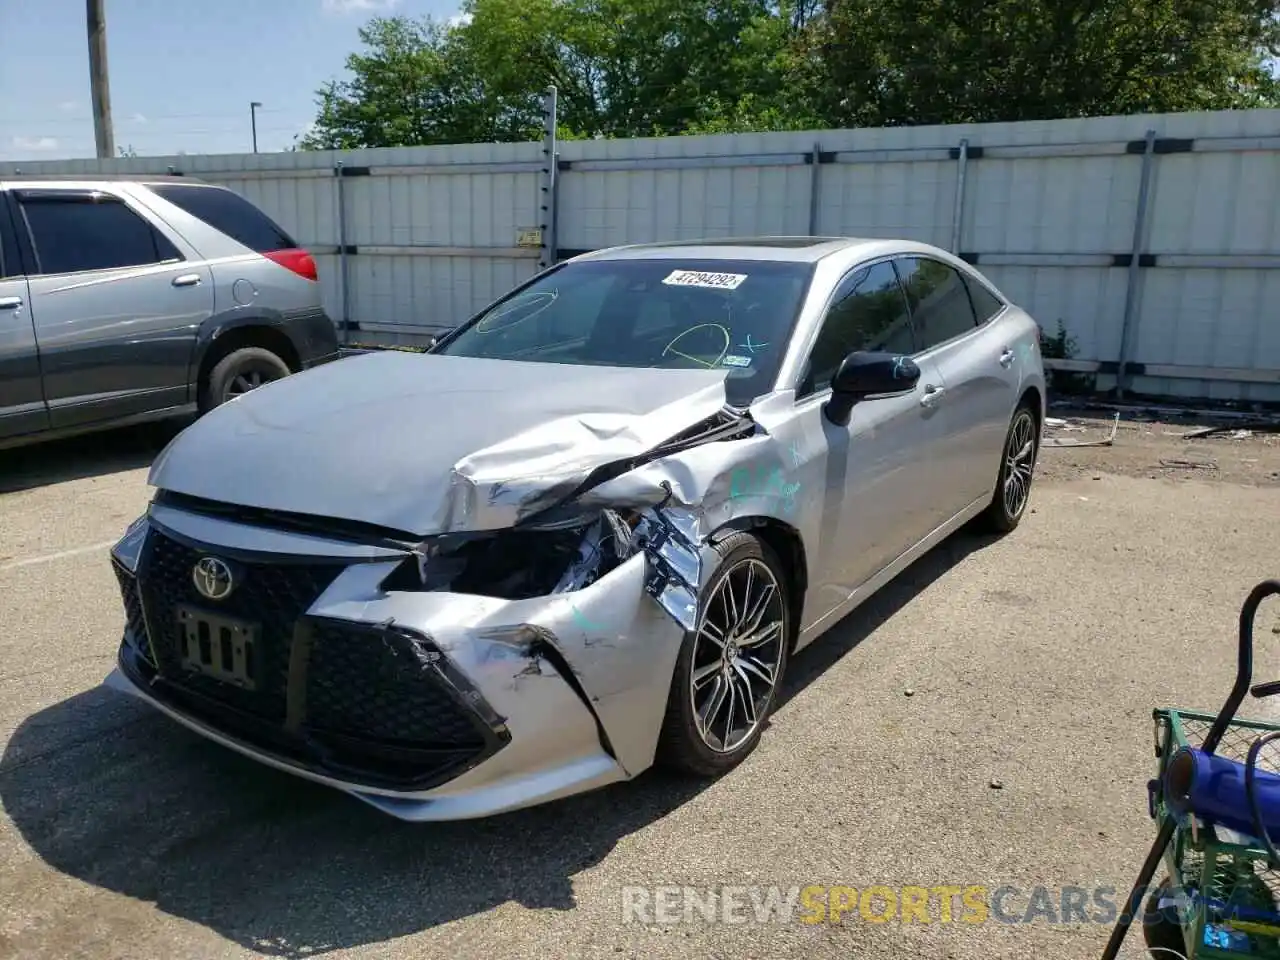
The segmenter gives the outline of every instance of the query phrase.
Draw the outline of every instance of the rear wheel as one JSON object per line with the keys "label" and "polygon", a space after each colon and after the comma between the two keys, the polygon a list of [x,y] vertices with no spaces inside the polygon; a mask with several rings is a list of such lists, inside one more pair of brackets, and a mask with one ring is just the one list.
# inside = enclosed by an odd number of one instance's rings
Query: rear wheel
{"label": "rear wheel", "polygon": [[253,390],[264,384],[290,375],[291,371],[286,363],[277,355],[269,350],[259,347],[245,347],[231,351],[214,365],[202,390],[201,409],[206,411]]}
{"label": "rear wheel", "polygon": [[1039,426],[1035,414],[1029,405],[1023,403],[1015,412],[1010,424],[1002,454],[996,487],[992,500],[983,515],[983,525],[994,532],[1006,533],[1016,529],[1025,511],[1029,499],[1039,442]]}
{"label": "rear wheel", "polygon": [[775,700],[787,662],[791,620],[789,596],[780,564],[768,547],[751,534],[735,533],[715,547],[722,558],[704,590],[695,629],[686,635],[677,662],[658,748],[658,759],[663,765],[698,776],[714,776],[731,770],[755,749]]}

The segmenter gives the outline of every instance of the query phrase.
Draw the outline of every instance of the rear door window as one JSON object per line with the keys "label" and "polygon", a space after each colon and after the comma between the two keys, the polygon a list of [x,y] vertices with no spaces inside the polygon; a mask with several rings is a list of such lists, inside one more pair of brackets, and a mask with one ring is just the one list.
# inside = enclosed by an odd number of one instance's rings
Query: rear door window
{"label": "rear door window", "polygon": [[952,267],[939,261],[924,257],[904,257],[895,261],[904,288],[911,306],[913,323],[916,331],[917,350],[926,351],[937,345],[975,329],[977,323],[966,285],[960,274]]}
{"label": "rear door window", "polygon": [[146,220],[117,198],[105,194],[79,191],[35,191],[19,195],[19,206],[34,247],[37,274],[64,274],[181,261],[182,257],[170,241]]}
{"label": "rear door window", "polygon": [[297,248],[297,244],[288,234],[248,200],[225,188],[190,184],[166,184],[148,184],[152,192],[252,250],[259,253]]}

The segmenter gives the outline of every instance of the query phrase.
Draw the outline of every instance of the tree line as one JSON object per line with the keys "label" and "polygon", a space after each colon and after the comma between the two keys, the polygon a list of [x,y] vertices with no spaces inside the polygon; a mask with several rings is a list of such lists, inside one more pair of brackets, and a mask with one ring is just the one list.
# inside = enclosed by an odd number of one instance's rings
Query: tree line
{"label": "tree line", "polygon": [[317,94],[318,116],[300,148],[325,149],[530,140],[541,136],[541,94],[549,83],[558,87],[560,137],[570,139],[1026,120],[1138,113],[1280,106],[1276,59],[1280,51],[1280,0],[674,0],[467,0],[461,17],[450,23],[396,16],[373,18],[358,31],[361,49],[346,58],[347,77],[327,83]]}

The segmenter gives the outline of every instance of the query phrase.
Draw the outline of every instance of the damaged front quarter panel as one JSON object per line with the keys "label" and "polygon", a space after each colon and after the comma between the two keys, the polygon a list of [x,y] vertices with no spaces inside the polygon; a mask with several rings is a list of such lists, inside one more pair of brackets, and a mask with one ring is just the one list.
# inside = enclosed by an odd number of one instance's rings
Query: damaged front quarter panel
{"label": "damaged front quarter panel", "polygon": [[[773,516],[809,525],[798,492],[801,470],[787,469],[780,456],[790,451],[795,469],[810,461],[803,438],[770,436],[753,417],[724,410],[679,442],[657,447],[627,471],[612,470],[599,482],[578,490],[571,498],[508,530],[433,538],[368,594],[368,602],[328,613],[363,619],[392,617],[426,634],[473,681],[511,728],[513,742],[485,765],[487,778],[522,769],[567,769],[598,760],[616,763],[620,776],[632,776],[652,764],[681,642],[696,625],[699,594],[717,561],[712,535],[727,525]],[[560,731],[554,744],[543,737],[548,728]],[[461,791],[473,783],[466,774],[455,787]],[[780,477],[766,484],[741,478]]]}

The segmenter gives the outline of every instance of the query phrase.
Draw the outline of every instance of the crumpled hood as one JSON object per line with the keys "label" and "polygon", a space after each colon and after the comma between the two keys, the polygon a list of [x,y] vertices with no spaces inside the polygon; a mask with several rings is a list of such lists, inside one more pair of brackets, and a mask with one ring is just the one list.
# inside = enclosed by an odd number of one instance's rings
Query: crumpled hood
{"label": "crumpled hood", "polygon": [[259,388],[208,413],[176,437],[153,464],[148,481],[161,489],[231,504],[363,522],[418,535],[504,528],[564,498],[596,467],[641,455],[723,407],[725,371],[574,366],[381,351],[337,361]]}

